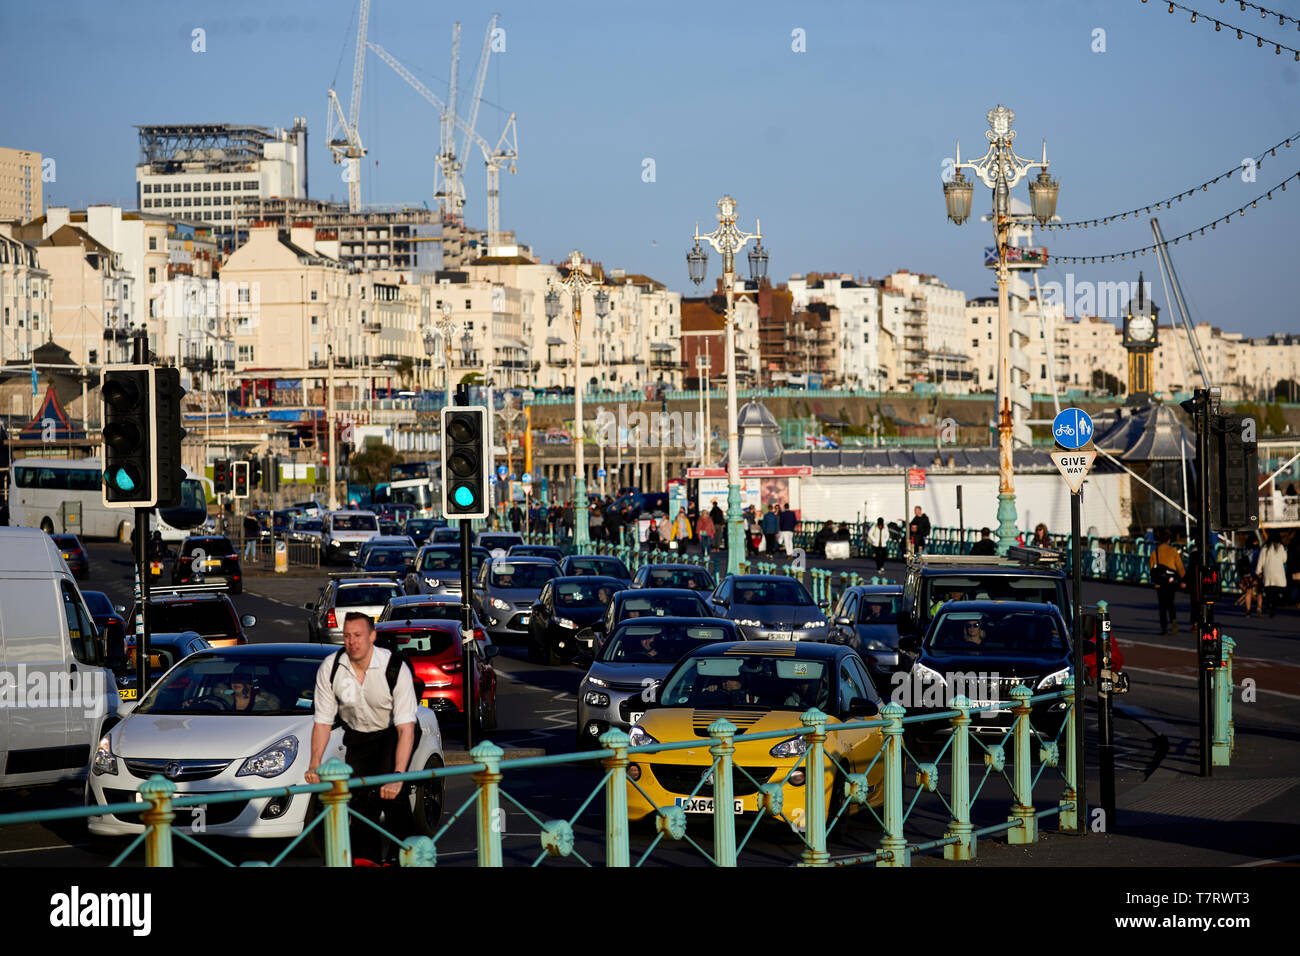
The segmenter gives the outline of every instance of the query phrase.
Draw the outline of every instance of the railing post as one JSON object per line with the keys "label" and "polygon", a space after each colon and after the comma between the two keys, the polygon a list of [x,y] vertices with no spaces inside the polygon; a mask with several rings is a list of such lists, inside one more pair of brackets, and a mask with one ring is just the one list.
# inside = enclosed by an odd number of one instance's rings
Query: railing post
{"label": "railing post", "polygon": [[1082,826],[1087,824],[1079,806],[1079,797],[1077,783],[1079,769],[1077,761],[1077,728],[1080,722],[1076,722],[1074,708],[1081,706],[1080,696],[1076,691],[1074,676],[1066,676],[1063,687],[1066,693],[1067,710],[1064,763],[1063,775],[1065,787],[1060,804],[1060,813],[1058,819],[1059,829],[1063,832],[1082,833]]}
{"label": "railing post", "polygon": [[826,822],[827,813],[825,785],[825,766],[826,714],[814,707],[801,714],[800,721],[810,731],[804,736],[807,743],[805,766],[805,825],[807,845],[803,853],[801,866],[826,866],[830,860],[827,845]]}
{"label": "railing post", "polygon": [[1032,768],[1030,764],[1030,740],[1032,733],[1030,722],[1031,709],[1028,702],[1033,692],[1021,684],[1012,690],[1011,695],[1015,703],[1012,709],[1015,719],[1013,744],[1014,748],[1013,785],[1015,800],[1008,822],[1018,822],[1019,826],[1007,830],[1009,844],[1031,844],[1037,841],[1037,824],[1032,797]]}
{"label": "railing post", "polygon": [[321,794],[320,798],[325,816],[324,823],[325,863],[327,867],[352,867],[348,813],[350,794],[347,782],[351,774],[351,768],[343,761],[336,757],[323,762],[318,769],[318,774],[322,782],[332,784],[332,789]]}
{"label": "railing post", "polygon": [[710,735],[720,741],[710,747],[710,752],[715,759],[716,767],[713,773],[714,811],[714,855],[716,865],[720,867],[736,867],[736,846],[733,773],[734,736],[737,727],[725,718],[718,718],[707,728]]}
{"label": "railing post", "polygon": [[484,741],[473,748],[470,753],[471,762],[484,764],[486,769],[473,774],[473,779],[479,788],[477,831],[478,839],[478,866],[483,867],[501,867],[503,863],[501,831],[505,828],[499,824],[502,817],[499,805],[500,761],[504,753],[502,749],[489,741]]}
{"label": "railing post", "polygon": [[603,760],[602,764],[609,772],[606,788],[606,866],[611,867],[626,867],[630,865],[628,808],[627,803],[627,769],[629,762],[627,751],[629,740],[627,734],[615,727],[601,735],[599,742],[611,755]]}
{"label": "railing post", "polygon": [[959,842],[944,846],[944,858],[948,860],[971,860],[975,858],[977,842],[970,819],[970,783],[969,756],[970,700],[964,696],[957,696],[951,706],[960,712],[952,721],[953,730],[951,756],[952,791],[951,806],[952,815],[945,837],[957,837]]}
{"label": "railing post", "polygon": [[887,722],[883,730],[885,756],[884,833],[880,848],[882,858],[877,860],[877,867],[904,867],[910,865],[910,852],[903,834],[902,784],[904,755],[902,719],[906,712],[902,705],[890,702],[881,711],[881,715]]}
{"label": "railing post", "polygon": [[146,865],[150,867],[173,867],[171,823],[176,816],[170,804],[176,788],[174,783],[156,774],[139,787],[139,791],[144,801],[151,805],[139,815],[142,823],[148,828],[145,841],[146,851]]}
{"label": "railing post", "polygon": [[1232,731],[1232,712],[1234,687],[1232,681],[1232,660],[1235,643],[1230,637],[1223,635],[1221,641],[1221,660],[1213,675],[1214,687],[1213,743],[1212,762],[1214,766],[1229,766],[1233,748]]}

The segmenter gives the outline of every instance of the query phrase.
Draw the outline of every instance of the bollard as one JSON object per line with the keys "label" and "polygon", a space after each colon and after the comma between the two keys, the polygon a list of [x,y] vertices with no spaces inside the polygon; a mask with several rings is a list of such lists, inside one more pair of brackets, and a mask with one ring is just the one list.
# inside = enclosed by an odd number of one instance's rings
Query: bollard
{"label": "bollard", "polygon": [[1015,718],[1013,748],[1014,752],[1013,781],[1015,800],[1008,821],[1020,824],[1008,830],[1008,844],[1029,844],[1037,842],[1037,822],[1032,799],[1032,768],[1030,764],[1030,739],[1033,734],[1030,722],[1030,707],[1027,702],[1033,692],[1021,684],[1012,690],[1011,695],[1016,704],[1011,708]]}
{"label": "bollard", "polygon": [[888,722],[883,729],[885,757],[884,834],[880,848],[881,858],[875,864],[879,867],[904,867],[910,865],[910,852],[903,834],[902,783],[904,755],[902,719],[906,712],[903,707],[895,703],[889,703],[881,711],[881,715]]}
{"label": "bollard", "polygon": [[724,718],[718,718],[707,728],[710,736],[719,738],[719,743],[710,746],[710,753],[715,757],[716,767],[712,772],[714,804],[714,850],[715,864],[720,867],[736,867],[736,843],[734,801],[733,761],[735,725]]}
{"label": "bollard", "polygon": [[1063,775],[1065,786],[1059,806],[1058,826],[1061,831],[1083,835],[1086,822],[1078,803],[1078,793],[1076,781],[1078,772],[1077,751],[1076,722],[1074,718],[1074,708],[1080,706],[1073,676],[1067,676],[1063,684],[1066,691],[1069,717],[1066,723],[1065,756]]}
{"label": "bollard", "polygon": [[626,733],[615,727],[601,735],[599,742],[611,755],[603,760],[602,764],[609,772],[606,788],[606,865],[610,867],[626,867],[630,865],[629,842],[629,828],[627,802],[627,769],[629,762],[627,751],[629,739]]}
{"label": "bollard", "polygon": [[352,867],[348,813],[350,794],[347,782],[351,774],[351,768],[343,761],[335,756],[319,766],[318,774],[322,782],[332,784],[334,788],[319,795],[326,817],[321,825],[325,831],[325,866],[330,867]]}
{"label": "bollard", "polygon": [[501,812],[499,805],[500,761],[504,753],[502,749],[489,741],[484,741],[473,748],[470,753],[471,762],[484,764],[487,769],[473,774],[473,779],[479,788],[477,832],[478,836],[478,866],[483,867],[499,867],[503,865],[501,830],[499,823]]}
{"label": "bollard", "polygon": [[175,784],[156,773],[140,786],[139,791],[143,800],[151,805],[140,816],[141,822],[148,828],[145,840],[146,850],[146,865],[150,867],[173,867],[171,828],[175,815],[170,803],[175,791]]}
{"label": "bollard", "polygon": [[827,715],[814,706],[800,716],[800,722],[810,731],[804,736],[807,743],[805,766],[805,808],[804,823],[806,832],[807,846],[803,852],[801,866],[826,866],[830,860],[827,845],[826,822],[827,813],[825,785],[826,763],[825,759],[826,723]]}
{"label": "bollard", "polygon": [[1213,737],[1212,761],[1214,766],[1229,766],[1233,747],[1231,728],[1232,724],[1233,687],[1232,678],[1232,659],[1235,643],[1230,637],[1223,635],[1221,641],[1221,655],[1220,664],[1213,673],[1214,690]]}
{"label": "bollard", "polygon": [[977,839],[970,818],[970,784],[969,755],[970,701],[967,697],[958,695],[951,704],[960,714],[952,719],[953,730],[951,752],[952,793],[951,806],[952,815],[945,838],[957,837],[959,842],[944,846],[944,858],[948,860],[975,860]]}

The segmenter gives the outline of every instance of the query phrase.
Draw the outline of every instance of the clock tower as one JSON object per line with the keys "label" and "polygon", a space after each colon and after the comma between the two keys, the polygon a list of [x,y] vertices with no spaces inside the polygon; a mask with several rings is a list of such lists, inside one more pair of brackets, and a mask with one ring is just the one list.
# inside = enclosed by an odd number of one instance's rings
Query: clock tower
{"label": "clock tower", "polygon": [[1129,301],[1123,325],[1123,344],[1128,354],[1127,406],[1145,406],[1151,404],[1154,393],[1154,377],[1153,354],[1158,346],[1158,308],[1150,301],[1141,272],[1136,293]]}

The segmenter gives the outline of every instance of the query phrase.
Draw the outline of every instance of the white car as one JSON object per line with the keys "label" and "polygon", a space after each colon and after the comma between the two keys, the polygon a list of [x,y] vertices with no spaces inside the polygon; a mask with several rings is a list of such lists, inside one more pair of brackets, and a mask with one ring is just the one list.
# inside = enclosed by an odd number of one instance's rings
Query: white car
{"label": "white car", "polygon": [[357,555],[362,545],[380,534],[377,514],[367,511],[334,511],[324,518],[321,537],[322,562],[329,564],[350,564]]}
{"label": "white car", "polygon": [[[338,652],[338,647],[300,644],[265,644],[218,648],[193,654],[173,666],[101,741],[92,757],[86,795],[88,807],[140,800],[137,788],[156,773],[176,784],[176,797],[303,785],[310,754],[315,680],[322,660]],[[290,797],[279,795],[177,810],[175,826],[223,837],[294,838],[321,809],[314,795],[300,794]],[[416,823],[416,833],[398,836],[434,835],[442,812],[444,789],[441,779],[407,785]],[[445,765],[438,720],[430,708],[417,708],[418,738],[409,769],[433,769]],[[138,816],[93,815],[88,821],[90,833],[101,836],[133,835],[144,831]],[[342,728],[333,729],[323,760],[343,757]],[[241,710],[234,696],[233,684],[252,686],[249,701]]]}

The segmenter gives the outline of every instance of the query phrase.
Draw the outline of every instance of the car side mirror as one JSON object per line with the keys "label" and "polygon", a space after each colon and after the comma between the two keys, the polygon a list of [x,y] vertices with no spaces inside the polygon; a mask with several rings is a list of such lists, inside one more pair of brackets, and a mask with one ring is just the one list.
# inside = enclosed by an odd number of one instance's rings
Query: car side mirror
{"label": "car side mirror", "polygon": [[838,616],[834,618],[834,624],[838,626],[852,626],[852,622],[850,618],[846,616]]}
{"label": "car side mirror", "polygon": [[867,698],[856,697],[850,700],[849,709],[849,716],[854,717],[869,718],[877,716],[879,712],[879,707],[876,702]]}
{"label": "car side mirror", "polygon": [[308,602],[303,604],[303,608],[309,610],[315,610],[315,603]]}
{"label": "car side mirror", "polygon": [[590,654],[584,653],[579,653],[574,655],[572,662],[574,666],[580,669],[589,669],[593,662],[593,658]]}
{"label": "car side mirror", "polygon": [[725,598],[715,598],[713,602],[714,603],[722,607],[729,607],[731,603],[729,599]]}
{"label": "car side mirror", "polygon": [[575,638],[578,642],[594,648],[599,639],[599,631],[593,626],[583,628],[577,631]]}
{"label": "car side mirror", "polygon": [[830,606],[829,600],[824,599],[819,601],[817,606],[823,610],[828,610]]}
{"label": "car side mirror", "polygon": [[241,616],[240,622],[243,627],[251,627],[256,625],[257,621],[256,616],[249,614]]}
{"label": "car side mirror", "polygon": [[484,657],[487,659],[493,658],[499,655],[500,651],[500,647],[496,645],[488,645],[483,650]]}
{"label": "car side mirror", "polygon": [[123,605],[116,605],[115,610],[120,614],[126,614],[126,607]]}

